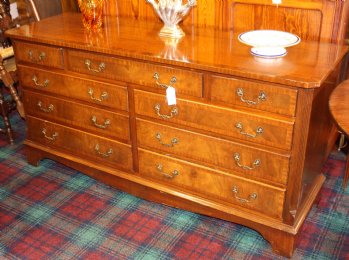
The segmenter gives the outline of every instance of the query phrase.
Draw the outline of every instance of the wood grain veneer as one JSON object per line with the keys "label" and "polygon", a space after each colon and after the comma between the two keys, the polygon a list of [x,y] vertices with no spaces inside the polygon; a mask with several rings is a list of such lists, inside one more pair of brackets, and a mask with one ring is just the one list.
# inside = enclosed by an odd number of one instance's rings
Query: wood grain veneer
{"label": "wood grain veneer", "polygon": [[[258,231],[271,243],[274,251],[286,256],[291,256],[301,227],[324,181],[321,168],[327,156],[334,127],[327,106],[328,96],[342,78],[341,69],[347,49],[344,45],[322,41],[303,40],[299,45],[288,48],[288,54],[280,59],[266,60],[253,57],[247,47],[237,40],[238,32],[194,27],[187,23],[182,26],[187,35],[176,43],[161,40],[158,36],[162,23],[117,17],[104,17],[104,26],[101,31],[93,34],[86,32],[82,27],[80,14],[68,13],[8,31],[14,45],[28,117],[28,134],[25,142],[29,163],[36,165],[44,158],[56,160],[127,192],[146,199],[242,224]],[[158,84],[173,85],[177,90],[177,105],[167,106],[165,96],[165,89]],[[45,60],[28,59],[30,49],[36,56],[45,51]],[[310,6],[320,8],[318,1],[312,1]],[[259,102],[260,91],[265,91],[263,101]],[[242,99],[238,89],[242,88],[244,95]],[[297,1],[285,1],[292,6]],[[49,112],[51,103],[56,110]],[[158,80],[153,76],[156,72],[159,76]],[[178,80],[174,83],[170,81],[174,77]],[[91,119],[95,115],[97,124]],[[259,126],[264,130],[257,133]],[[107,118],[112,124],[105,124]],[[254,102],[246,103],[246,98]]]}

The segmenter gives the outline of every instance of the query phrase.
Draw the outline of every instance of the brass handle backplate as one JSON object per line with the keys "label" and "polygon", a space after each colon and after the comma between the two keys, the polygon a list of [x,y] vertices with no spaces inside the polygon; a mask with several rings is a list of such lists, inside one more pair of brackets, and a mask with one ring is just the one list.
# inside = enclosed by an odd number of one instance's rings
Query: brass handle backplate
{"label": "brass handle backplate", "polygon": [[170,110],[170,115],[165,115],[160,113],[161,105],[159,104],[157,104],[154,106],[156,114],[160,117],[164,119],[170,119],[177,115],[178,115],[178,108],[176,107],[172,107],[171,112]]}
{"label": "brass handle backplate", "polygon": [[108,119],[105,120],[103,124],[99,124],[98,125],[96,116],[92,116],[91,119],[91,120],[96,127],[102,129],[106,129],[111,123],[112,122]]}
{"label": "brass handle backplate", "polygon": [[100,98],[95,98],[94,95],[94,90],[91,88],[89,88],[88,91],[88,93],[91,99],[98,102],[102,102],[102,101],[107,99],[108,97],[108,93],[106,92],[102,92],[100,96]]}
{"label": "brass handle backplate", "polygon": [[170,143],[164,143],[161,139],[161,135],[160,133],[156,133],[155,137],[159,142],[162,145],[166,147],[172,147],[179,142],[178,138],[173,138]]}
{"label": "brass handle backplate", "polygon": [[170,81],[170,84],[166,85],[168,84],[161,83],[157,80],[159,80],[159,75],[156,71],[153,76],[153,77],[155,80],[155,82],[159,87],[164,88],[173,87],[173,84],[175,84],[177,80],[175,76],[172,77]]}
{"label": "brass handle backplate", "polygon": [[58,133],[56,132],[53,133],[51,137],[49,136],[47,136],[47,129],[45,128],[42,129],[42,134],[43,134],[45,138],[51,141],[57,140],[55,139],[58,137]]}
{"label": "brass handle backplate", "polygon": [[157,166],[157,170],[165,177],[171,179],[172,179],[178,175],[179,175],[179,171],[178,170],[174,170],[170,173],[167,173],[163,171],[163,166],[162,164],[158,164]]}
{"label": "brass handle backplate", "polygon": [[47,87],[49,84],[49,80],[47,79],[43,81],[45,82],[41,83],[38,83],[38,78],[34,75],[32,78],[33,83],[34,81],[35,86],[40,87]]}
{"label": "brass handle backplate", "polygon": [[256,132],[255,134],[251,134],[243,131],[243,125],[241,122],[237,122],[235,126],[238,130],[239,129],[240,134],[253,138],[256,138],[257,136],[262,134],[263,132],[263,128],[261,127],[257,127]]}
{"label": "brass handle backplate", "polygon": [[244,99],[244,90],[242,88],[238,88],[236,91],[236,93],[240,98],[241,101],[249,105],[256,105],[261,102],[266,100],[267,99],[267,95],[264,93],[266,92],[260,91],[259,95],[257,99],[257,101],[255,101]]}
{"label": "brass handle backplate", "polygon": [[101,152],[100,153],[100,148],[99,144],[96,144],[95,146],[95,150],[97,154],[103,157],[110,157],[113,153],[113,151],[110,147],[105,153]]}
{"label": "brass handle backplate", "polygon": [[95,69],[91,68],[91,60],[87,59],[85,61],[85,65],[88,70],[92,72],[99,73],[103,71],[104,69],[105,71],[106,66],[107,65],[103,62],[100,63],[97,69]]}
{"label": "brass handle backplate", "polygon": [[40,53],[37,59],[34,58],[33,51],[31,50],[28,51],[28,56],[31,61],[36,63],[41,62],[46,58],[46,53],[44,52],[40,52]]}
{"label": "brass handle backplate", "polygon": [[239,153],[235,153],[234,155],[234,159],[237,165],[238,166],[243,169],[248,170],[252,170],[259,166],[260,166],[261,162],[260,159],[256,159],[253,163],[251,167],[250,166],[242,165],[240,163],[240,155]]}
{"label": "brass handle backplate", "polygon": [[53,104],[51,104],[47,107],[49,108],[45,108],[42,106],[42,102],[40,101],[38,101],[37,105],[41,111],[48,113],[52,112],[54,109],[54,108]]}
{"label": "brass handle backplate", "polygon": [[249,198],[242,198],[238,196],[239,191],[237,187],[235,186],[233,186],[232,191],[234,194],[234,196],[239,202],[244,203],[248,203],[252,202],[252,201],[257,199],[258,195],[255,192],[250,194],[248,197]]}

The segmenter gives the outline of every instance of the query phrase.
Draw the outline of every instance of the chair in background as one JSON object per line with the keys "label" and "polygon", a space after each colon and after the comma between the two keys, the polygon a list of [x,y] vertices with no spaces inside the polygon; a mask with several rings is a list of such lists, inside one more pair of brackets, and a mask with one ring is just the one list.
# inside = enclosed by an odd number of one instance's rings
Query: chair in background
{"label": "chair in background", "polygon": [[[9,117],[11,111],[18,109],[17,110],[21,117],[24,118],[25,116],[24,108],[17,91],[15,84],[18,82],[17,75],[15,68],[14,60],[8,63],[11,66],[5,66],[3,60],[3,54],[6,58],[6,56],[10,50],[0,54],[0,115],[4,122],[4,128],[0,128],[0,132],[7,134],[9,139],[10,143],[14,142],[12,130]],[[9,93],[10,98],[7,100],[5,93]]]}
{"label": "chair in background", "polygon": [[2,82],[1,81],[0,90],[0,116],[2,117],[4,125],[4,128],[0,128],[0,132],[3,133],[7,134],[10,144],[14,142],[13,134],[10,122],[9,115],[10,112],[15,109],[15,103],[11,102],[5,98],[4,91],[4,85],[9,83],[12,84],[12,79],[11,77],[5,69],[3,65],[3,60],[1,54],[0,57],[0,78]]}
{"label": "chair in background", "polygon": [[[12,27],[12,19],[10,13],[10,4],[8,0],[0,0],[0,14],[1,18],[0,25],[1,34],[2,43],[1,41],[2,48],[0,51],[0,115],[4,122],[4,128],[0,128],[0,132],[7,134],[10,143],[14,143],[13,134],[9,118],[9,115],[12,110],[17,109],[20,115],[23,117],[25,116],[23,105],[19,97],[17,90],[15,86],[16,82],[18,82],[17,78],[16,67],[13,58],[13,49],[9,40],[4,36],[4,32],[8,29]],[[12,63],[8,62],[11,66],[6,67],[4,63],[4,59],[12,59]],[[10,100],[5,97],[5,87],[11,98]]]}
{"label": "chair in background", "polygon": [[49,0],[51,1],[45,0],[26,0],[28,6],[33,17],[35,21],[39,21],[45,18],[56,15],[62,13],[62,7],[61,0]]}
{"label": "chair in background", "polygon": [[0,0],[0,43],[0,47],[5,48],[10,47],[10,41],[6,38],[4,34],[7,29],[10,28],[12,21],[12,19],[10,13],[10,5],[9,0]]}

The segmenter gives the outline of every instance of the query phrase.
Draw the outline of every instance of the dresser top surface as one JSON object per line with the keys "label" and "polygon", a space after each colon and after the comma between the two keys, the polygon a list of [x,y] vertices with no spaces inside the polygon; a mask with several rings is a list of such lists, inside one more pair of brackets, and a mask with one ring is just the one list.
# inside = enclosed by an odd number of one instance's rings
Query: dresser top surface
{"label": "dresser top surface", "polygon": [[185,68],[202,70],[217,73],[283,84],[291,86],[310,88],[319,87],[344,56],[347,50],[346,46],[326,43],[301,41],[298,45],[286,48],[288,52],[285,57],[273,59],[258,58],[250,54],[250,47],[238,41],[239,32],[227,31],[220,31],[209,29],[181,26],[186,35],[178,41],[160,38],[158,34],[162,26],[161,22],[157,23],[142,21],[121,17],[104,17],[104,25],[100,32],[90,33],[83,29],[80,13],[66,13],[62,15],[51,17],[42,21],[7,31],[6,33],[10,38],[32,42],[47,44],[107,54],[169,65],[174,65]]}

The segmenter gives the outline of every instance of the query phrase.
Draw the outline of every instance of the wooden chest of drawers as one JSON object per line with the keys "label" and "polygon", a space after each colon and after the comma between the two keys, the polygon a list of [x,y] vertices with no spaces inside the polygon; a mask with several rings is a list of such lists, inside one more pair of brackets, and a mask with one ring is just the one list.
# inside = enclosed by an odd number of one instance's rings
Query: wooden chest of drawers
{"label": "wooden chest of drawers", "polygon": [[[177,47],[165,45],[156,35],[162,24],[152,24],[131,20],[121,21],[117,28],[106,26],[101,32],[91,35],[81,28],[79,15],[66,14],[8,32],[14,43],[27,117],[28,132],[26,142],[29,162],[37,165],[42,158],[50,158],[68,165],[109,184],[143,198],[238,223],[257,230],[270,242],[274,250],[283,255],[292,256],[296,236],[324,181],[321,168],[330,146],[333,129],[327,107],[328,95],[340,80],[340,68],[347,49],[343,46],[325,43],[305,42],[291,48],[287,56],[281,59],[267,60],[251,57],[248,48],[237,41],[237,36],[220,32],[219,38],[214,31],[206,30],[184,38]],[[169,105],[166,99],[166,90],[170,85],[176,89],[176,104]],[[108,18],[106,25],[116,23],[115,18]]]}

